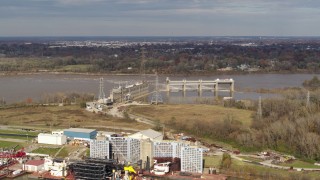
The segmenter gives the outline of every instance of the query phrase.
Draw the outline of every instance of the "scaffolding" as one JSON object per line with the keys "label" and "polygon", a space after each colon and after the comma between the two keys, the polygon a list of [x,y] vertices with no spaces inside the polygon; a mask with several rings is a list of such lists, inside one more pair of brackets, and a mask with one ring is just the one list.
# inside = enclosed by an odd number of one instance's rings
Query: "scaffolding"
{"label": "scaffolding", "polygon": [[112,158],[117,160],[120,162],[127,163],[125,162],[137,163],[138,160],[140,160],[140,140],[126,137],[110,137],[109,140],[111,150],[110,150],[112,154]]}
{"label": "scaffolding", "polygon": [[153,95],[152,96],[151,100],[151,104],[153,104],[157,105],[161,103],[162,105],[163,101],[160,91],[159,93],[159,84],[158,75],[156,72],[155,77],[156,75],[155,87],[155,91]]}
{"label": "scaffolding", "polygon": [[129,138],[128,139],[130,146],[129,153],[130,151],[130,158],[131,162],[135,163],[139,161],[140,159],[141,145],[141,141],[137,139],[133,139]]}
{"label": "scaffolding", "polygon": [[154,145],[153,149],[154,151],[153,153],[154,157],[173,157],[174,151],[174,143],[172,142],[164,142],[160,141],[162,142],[154,142],[153,147]]}
{"label": "scaffolding", "polygon": [[111,154],[112,152],[112,157],[113,159],[117,159],[118,161],[122,161],[126,162],[129,161],[128,152],[128,143],[127,138],[123,137],[111,137],[110,139],[109,137],[110,148]]}
{"label": "scaffolding", "polygon": [[93,158],[105,159],[109,159],[109,141],[103,140],[91,140],[90,143],[90,157]]}
{"label": "scaffolding", "polygon": [[203,172],[203,151],[201,148],[195,147],[182,147],[181,150],[181,172],[201,173]]}
{"label": "scaffolding", "polygon": [[173,141],[158,141],[153,143],[153,148],[154,152],[153,153],[154,157],[169,157],[176,158],[174,157],[180,158],[181,150],[182,147],[186,147],[187,145],[181,142]]}
{"label": "scaffolding", "polygon": [[186,144],[181,142],[176,142],[175,153],[175,157],[181,158],[181,150],[183,147],[187,147],[190,146]]}
{"label": "scaffolding", "polygon": [[111,179],[109,178],[113,176],[113,170],[117,171],[118,170],[122,170],[123,168],[122,166],[117,164],[114,161],[110,160],[106,160],[96,159],[89,158],[84,162],[76,162],[70,165],[70,167],[74,174],[75,178],[75,179],[90,180],[96,180]]}
{"label": "scaffolding", "polygon": [[103,78],[100,78],[99,91],[99,99],[105,99],[104,86]]}

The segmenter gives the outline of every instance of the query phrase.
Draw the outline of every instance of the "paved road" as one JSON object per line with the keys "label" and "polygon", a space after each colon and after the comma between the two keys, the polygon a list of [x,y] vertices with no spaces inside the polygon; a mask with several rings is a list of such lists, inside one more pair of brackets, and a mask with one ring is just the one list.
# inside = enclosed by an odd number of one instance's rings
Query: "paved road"
{"label": "paved road", "polygon": [[91,125],[89,126],[81,126],[84,128],[104,128],[111,129],[124,130],[137,132],[139,131],[141,131],[136,128],[121,127],[119,126],[97,126]]}
{"label": "paved road", "polygon": [[[281,169],[287,170],[291,168],[290,167],[277,165],[273,164],[272,165],[272,160],[266,160],[266,161],[255,163],[253,164],[257,165],[264,166],[272,168]],[[231,158],[236,159],[240,161],[252,164],[253,162],[249,160],[246,160],[237,156],[247,156],[242,154],[237,155],[230,153],[231,157]],[[303,168],[303,170],[308,171],[320,171],[320,167],[318,168]],[[223,152],[219,151],[217,151],[213,154],[217,156],[222,156],[223,154]],[[301,171],[302,168],[293,168],[294,170]]]}
{"label": "paved road", "polygon": [[[143,106],[148,105],[150,104],[142,104],[135,102],[130,103],[124,104],[122,103],[115,106],[111,109],[108,111],[108,115],[109,114],[115,117],[123,118],[124,116],[122,111],[118,111],[120,110],[117,108],[131,105],[139,105]],[[147,124],[153,126],[155,126],[155,123],[151,120],[144,117],[136,116],[138,115],[129,114],[129,116],[131,119],[135,119],[137,122]]]}
{"label": "paved road", "polygon": [[153,126],[157,125],[155,123],[155,122],[149,119],[135,115],[131,114],[129,114],[129,117],[132,119],[134,119],[138,122],[146,124]]}
{"label": "paved road", "polygon": [[64,144],[56,153],[54,156],[55,157],[58,155],[65,146]]}

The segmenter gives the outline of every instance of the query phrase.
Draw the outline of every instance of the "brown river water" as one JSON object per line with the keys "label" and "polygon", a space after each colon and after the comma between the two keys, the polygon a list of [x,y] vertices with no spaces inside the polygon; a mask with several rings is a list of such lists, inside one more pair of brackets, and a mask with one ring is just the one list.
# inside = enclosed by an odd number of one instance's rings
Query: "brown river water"
{"label": "brown river water", "polygon": [[[104,88],[105,94],[109,94],[111,89],[120,86],[118,82],[127,83],[139,81],[143,77],[136,75],[85,75],[63,74],[33,74],[31,75],[20,75],[0,76],[0,98],[5,100],[7,103],[11,103],[24,101],[28,98],[31,98],[35,101],[40,99],[44,94],[49,93],[66,92],[89,93],[95,94],[97,97],[99,90],[99,78],[104,77]],[[253,92],[246,92],[246,88],[253,90],[262,88],[267,89],[291,87],[301,87],[303,81],[311,79],[315,74],[249,74],[247,75],[223,75],[201,76],[190,76],[186,77],[180,76],[169,76],[170,80],[180,80],[184,79],[191,80],[210,80],[232,78],[235,82],[235,88],[234,99],[256,99],[260,96],[264,97],[273,97],[275,94],[261,94]],[[173,92],[168,97],[167,93],[162,93],[164,101],[172,103],[193,103],[198,97],[197,92],[187,92],[184,97],[181,92]],[[166,76],[159,76],[159,81],[161,88],[165,83]],[[213,92],[204,92],[202,97],[207,98],[213,98]],[[154,76],[146,75],[146,80],[154,81]],[[222,96],[229,96],[229,93],[218,93]],[[320,75],[315,75],[319,77]]]}

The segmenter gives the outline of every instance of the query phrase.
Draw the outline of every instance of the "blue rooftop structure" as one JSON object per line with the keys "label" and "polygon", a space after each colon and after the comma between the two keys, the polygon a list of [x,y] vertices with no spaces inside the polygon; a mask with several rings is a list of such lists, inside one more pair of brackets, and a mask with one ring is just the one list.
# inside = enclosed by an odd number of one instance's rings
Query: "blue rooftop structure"
{"label": "blue rooftop structure", "polygon": [[64,132],[64,136],[65,134],[68,138],[77,139],[85,139],[89,140],[91,139],[95,139],[97,134],[97,130],[93,129],[76,128],[68,128],[70,129],[65,129]]}

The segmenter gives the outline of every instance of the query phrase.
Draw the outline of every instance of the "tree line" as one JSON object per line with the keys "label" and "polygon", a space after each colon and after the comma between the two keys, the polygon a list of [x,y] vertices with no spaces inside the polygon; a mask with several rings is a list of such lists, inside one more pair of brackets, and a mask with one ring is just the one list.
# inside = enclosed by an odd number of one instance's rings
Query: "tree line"
{"label": "tree line", "polygon": [[[320,45],[314,42],[292,43],[263,44],[255,46],[244,46],[220,42],[214,44],[206,43],[187,42],[189,43],[155,44],[151,44],[142,46],[138,44],[134,45],[119,47],[56,47],[52,48],[49,44],[36,44],[38,43],[26,44],[10,43],[0,44],[0,71],[21,71],[54,70],[78,72],[101,72],[108,73],[113,72],[132,73],[136,73],[140,72],[142,54],[141,49],[145,48],[145,60],[144,67],[146,73],[152,73],[154,69],[161,73],[182,73],[186,74],[197,73],[210,73],[219,71],[221,69],[229,67],[236,71],[247,71],[254,68],[264,72],[298,71],[319,72],[320,68],[319,57],[320,59]],[[62,68],[67,66],[74,66],[74,68]]]}

